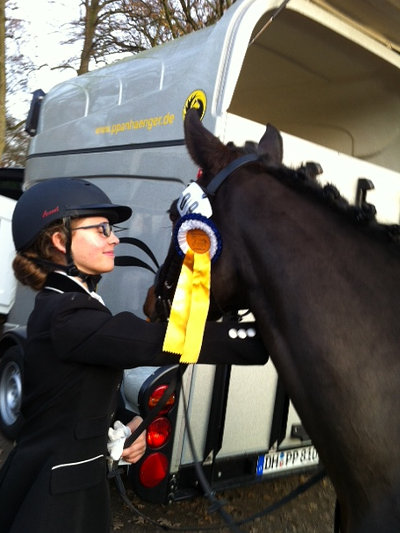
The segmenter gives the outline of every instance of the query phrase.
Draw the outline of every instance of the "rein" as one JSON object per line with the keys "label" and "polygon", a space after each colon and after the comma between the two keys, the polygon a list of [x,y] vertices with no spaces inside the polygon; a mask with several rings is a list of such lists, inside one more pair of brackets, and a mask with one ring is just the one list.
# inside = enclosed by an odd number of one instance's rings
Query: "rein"
{"label": "rein", "polygon": [[[240,527],[261,517],[269,514],[288,503],[323,479],[326,474],[324,469],[319,470],[304,483],[300,485],[278,501],[259,512],[239,521],[233,519],[224,509],[225,502],[217,499],[203,471],[202,464],[196,453],[193,436],[191,432],[187,401],[182,385],[183,410],[185,419],[189,445],[191,450],[195,468],[201,488],[211,504],[209,512],[218,512],[228,528],[235,533],[242,533]],[[114,461],[110,467],[109,477],[114,479],[119,493],[125,504],[137,515],[158,528],[168,531],[210,531],[220,529],[220,526],[200,528],[196,527],[182,528],[163,525],[144,514],[136,508],[128,498],[121,476],[121,470],[118,465],[118,461]],[[252,163],[261,162],[258,154],[247,154],[232,161],[212,178],[207,186],[201,188],[207,197],[213,196],[228,177],[239,168]],[[176,377],[170,384],[155,408],[149,413],[141,424],[127,440],[124,447],[129,446],[149,424],[163,407],[173,390],[177,386],[177,382],[182,383],[182,374],[187,365],[180,364]],[[164,280],[158,280],[158,284],[164,285],[169,277],[169,269],[164,274]],[[164,304],[168,303],[161,295],[157,295],[157,300],[161,300]],[[135,262],[130,261],[130,265],[143,266],[138,264],[135,257]],[[156,265],[155,259],[149,254],[148,250],[144,250],[151,258]],[[129,242],[138,246],[138,243]],[[121,265],[125,262],[121,260]]]}
{"label": "rein", "polygon": [[[199,481],[205,495],[210,503],[209,513],[218,512],[225,523],[225,527],[234,533],[242,533],[240,527],[257,519],[270,514],[293,500],[319,482],[326,476],[325,469],[320,469],[306,481],[301,484],[279,500],[260,511],[244,519],[236,520],[223,509],[226,502],[217,498],[204,474],[201,462],[197,456],[193,438],[190,427],[188,405],[183,386],[182,387],[183,409],[185,418],[188,440]],[[133,505],[128,497],[125,486],[121,477],[122,470],[118,465],[118,460],[111,463],[108,477],[114,480],[118,491],[122,499],[129,509],[137,515],[154,526],[165,531],[175,531],[179,532],[220,530],[221,525],[204,527],[193,526],[184,528],[164,525],[143,513]],[[178,382],[182,383],[182,375],[187,365],[179,365],[176,376],[171,382],[158,403],[131,436],[126,440],[125,447],[129,446],[149,424],[152,419],[161,411]]]}

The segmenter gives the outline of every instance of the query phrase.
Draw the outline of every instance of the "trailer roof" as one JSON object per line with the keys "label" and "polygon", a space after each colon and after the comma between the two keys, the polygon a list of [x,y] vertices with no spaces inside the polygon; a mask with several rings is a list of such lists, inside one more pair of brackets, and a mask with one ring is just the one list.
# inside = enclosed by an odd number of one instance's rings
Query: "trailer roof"
{"label": "trailer roof", "polygon": [[375,38],[382,41],[389,47],[400,51],[400,3],[396,0],[311,0],[315,3],[340,14],[358,24]]}

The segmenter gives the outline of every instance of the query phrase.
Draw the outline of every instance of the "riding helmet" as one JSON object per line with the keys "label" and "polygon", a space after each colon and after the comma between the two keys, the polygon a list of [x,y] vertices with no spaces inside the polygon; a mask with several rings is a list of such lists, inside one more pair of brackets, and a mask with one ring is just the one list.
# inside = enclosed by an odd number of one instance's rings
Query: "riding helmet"
{"label": "riding helmet", "polygon": [[113,204],[106,194],[97,186],[86,180],[70,178],[54,178],[39,183],[25,191],[19,199],[15,208],[12,220],[12,230],[15,247],[18,252],[24,251],[30,247],[42,231],[54,221],[66,218],[93,216],[105,216],[112,225],[126,220],[132,215],[131,207]]}

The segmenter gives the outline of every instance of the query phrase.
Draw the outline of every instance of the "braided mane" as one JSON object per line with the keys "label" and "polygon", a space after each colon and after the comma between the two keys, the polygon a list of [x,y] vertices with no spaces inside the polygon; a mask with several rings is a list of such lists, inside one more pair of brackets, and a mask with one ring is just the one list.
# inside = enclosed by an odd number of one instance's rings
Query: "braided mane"
{"label": "braided mane", "polygon": [[[364,231],[369,233],[372,236],[390,245],[395,245],[399,253],[400,249],[400,225],[396,224],[384,224],[377,221],[376,216],[376,210],[373,204],[365,203],[360,206],[350,204],[340,193],[336,186],[332,184],[321,185],[317,178],[318,174],[322,173],[322,169],[318,163],[307,163],[295,169],[290,168],[283,165],[277,166],[271,166],[267,157],[263,158],[261,156],[261,160],[264,170],[286,185],[296,190],[309,194],[318,201],[325,204],[329,208],[339,213]],[[253,142],[246,142],[242,148],[238,148],[232,143],[228,143],[228,147],[233,151],[239,152],[240,154],[257,153],[257,144]]]}

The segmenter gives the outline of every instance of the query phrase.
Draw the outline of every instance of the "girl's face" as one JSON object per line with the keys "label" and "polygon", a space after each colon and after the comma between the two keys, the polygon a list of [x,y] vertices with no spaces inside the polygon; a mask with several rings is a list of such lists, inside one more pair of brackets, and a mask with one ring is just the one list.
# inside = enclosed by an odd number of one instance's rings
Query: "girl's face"
{"label": "girl's face", "polygon": [[101,226],[87,228],[87,226],[94,226],[104,223],[108,224],[108,219],[102,216],[75,219],[71,221],[72,239],[71,250],[74,263],[79,270],[84,273],[93,275],[105,273],[114,269],[114,248],[120,241],[113,232],[107,237],[104,232]]}

